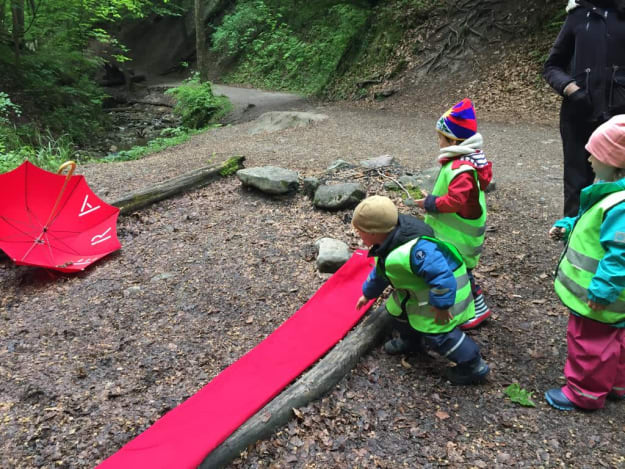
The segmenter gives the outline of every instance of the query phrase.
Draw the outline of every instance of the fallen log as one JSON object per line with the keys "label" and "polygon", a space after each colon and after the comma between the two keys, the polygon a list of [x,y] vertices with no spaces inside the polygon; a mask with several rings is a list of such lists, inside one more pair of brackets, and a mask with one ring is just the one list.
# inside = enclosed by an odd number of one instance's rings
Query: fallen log
{"label": "fallen log", "polygon": [[199,467],[201,469],[213,469],[223,467],[237,457],[246,448],[257,441],[270,436],[277,428],[286,424],[293,414],[293,409],[301,407],[318,398],[330,390],[355,366],[359,359],[379,342],[390,325],[390,318],[383,305],[374,311],[367,313],[362,321],[340,342],[320,360],[289,387],[276,397],[247,421],[206,457]]}
{"label": "fallen log", "polygon": [[195,170],[157,184],[151,187],[133,192],[119,199],[112,202],[111,205],[120,208],[120,215],[125,215],[172,196],[194,189],[201,187],[221,177],[232,174],[243,167],[244,156],[234,156],[223,162]]}

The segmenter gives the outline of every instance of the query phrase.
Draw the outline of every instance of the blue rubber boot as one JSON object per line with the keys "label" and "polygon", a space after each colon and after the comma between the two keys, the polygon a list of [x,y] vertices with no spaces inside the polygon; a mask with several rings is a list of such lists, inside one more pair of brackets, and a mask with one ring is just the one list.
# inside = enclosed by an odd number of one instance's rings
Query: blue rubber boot
{"label": "blue rubber boot", "polygon": [[577,406],[566,397],[561,388],[555,388],[549,390],[545,393],[545,397],[548,404],[555,408],[559,410],[565,411],[576,410]]}

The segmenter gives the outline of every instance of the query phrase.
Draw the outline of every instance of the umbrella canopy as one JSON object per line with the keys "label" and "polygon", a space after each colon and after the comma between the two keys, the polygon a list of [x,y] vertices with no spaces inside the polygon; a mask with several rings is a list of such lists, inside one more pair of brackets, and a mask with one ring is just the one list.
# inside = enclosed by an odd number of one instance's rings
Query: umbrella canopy
{"label": "umbrella canopy", "polygon": [[60,172],[67,164],[72,167],[67,175],[56,174],[43,170],[27,161],[14,170],[0,175],[0,248],[18,264],[44,267],[65,272],[81,271],[94,262],[121,247],[117,238],[116,225],[119,209],[105,203],[93,193],[82,176],[72,176],[75,164],[70,162],[62,166]]}

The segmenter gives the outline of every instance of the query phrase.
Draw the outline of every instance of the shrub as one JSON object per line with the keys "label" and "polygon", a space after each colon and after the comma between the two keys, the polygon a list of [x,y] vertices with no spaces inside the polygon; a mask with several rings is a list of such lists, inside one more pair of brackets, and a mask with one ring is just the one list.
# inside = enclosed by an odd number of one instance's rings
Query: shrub
{"label": "shrub", "polygon": [[222,96],[214,96],[210,82],[201,83],[197,74],[188,79],[180,86],[166,91],[166,94],[172,95],[176,99],[176,104],[174,108],[174,113],[180,117],[184,126],[191,129],[199,129],[207,126],[212,123],[216,122],[224,116],[231,109],[231,105],[228,99]]}
{"label": "shrub", "polygon": [[262,87],[302,92],[306,94],[315,94],[324,87],[346,53],[362,31],[369,15],[367,10],[352,4],[331,2],[316,3],[300,1],[290,2],[275,2],[259,0],[249,0],[238,3],[233,13],[227,16],[212,36],[213,51],[228,57],[238,56],[238,67],[225,79],[238,82],[246,82]]}

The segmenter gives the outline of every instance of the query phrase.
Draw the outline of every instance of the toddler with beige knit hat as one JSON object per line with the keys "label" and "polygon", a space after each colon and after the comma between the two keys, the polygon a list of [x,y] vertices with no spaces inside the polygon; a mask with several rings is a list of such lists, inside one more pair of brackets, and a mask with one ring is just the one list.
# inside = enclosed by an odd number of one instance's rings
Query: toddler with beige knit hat
{"label": "toddler with beige knit hat", "polygon": [[579,211],[576,217],[568,217],[557,221],[548,233],[552,239],[561,239],[566,243],[557,268],[555,290],[561,301],[570,311],[567,332],[567,358],[564,370],[566,381],[565,386],[548,390],[545,395],[547,402],[558,410],[595,409],[603,407],[606,399],[625,399],[625,115],[617,115],[598,127],[592,134],[586,146],[590,155],[589,160],[596,176],[595,183],[582,190]]}
{"label": "toddler with beige knit hat", "polygon": [[397,207],[388,197],[372,196],[362,201],[355,209],[352,220],[352,225],[365,245],[370,248],[368,255],[376,258],[376,265],[363,285],[362,294],[355,306],[359,309],[373,299],[379,297],[389,284],[394,289],[384,306],[393,319],[395,328],[399,330],[399,337],[388,341],[384,346],[388,354],[417,352],[422,344],[457,364],[447,369],[444,376],[454,384],[463,385],[483,382],[490,369],[482,358],[477,344],[457,327],[475,316],[475,307],[465,263],[455,247],[433,237],[433,230],[421,220],[411,216],[398,213]]}

